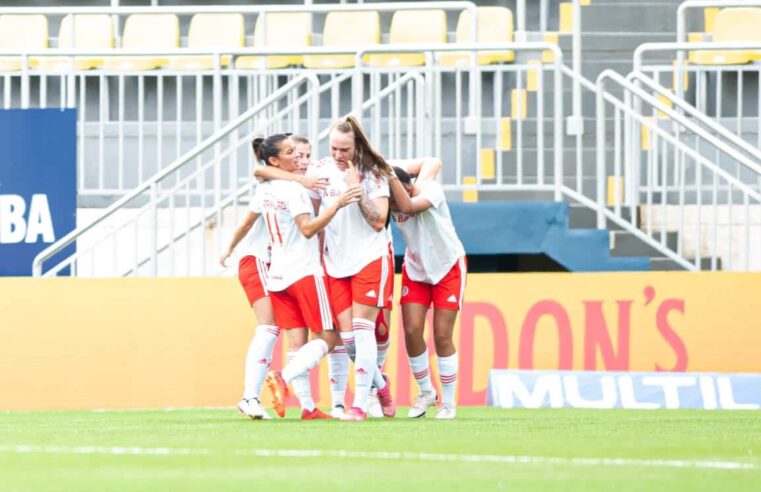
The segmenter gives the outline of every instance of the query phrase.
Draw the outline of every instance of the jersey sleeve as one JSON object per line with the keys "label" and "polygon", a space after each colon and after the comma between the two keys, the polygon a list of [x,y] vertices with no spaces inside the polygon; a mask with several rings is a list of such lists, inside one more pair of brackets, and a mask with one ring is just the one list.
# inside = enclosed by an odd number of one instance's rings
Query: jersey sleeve
{"label": "jersey sleeve", "polygon": [[265,185],[260,183],[257,187],[249,205],[249,210],[254,213],[262,214],[263,209],[262,202],[262,198],[264,190]]}
{"label": "jersey sleeve", "polygon": [[369,199],[373,199],[381,197],[390,197],[390,192],[387,178],[383,177],[377,177],[370,173],[368,173],[363,181],[366,193]]}
{"label": "jersey sleeve", "polygon": [[438,208],[441,203],[445,200],[444,192],[443,189],[439,183],[435,181],[430,181],[424,185],[419,196],[426,199],[431,203],[434,208]]}

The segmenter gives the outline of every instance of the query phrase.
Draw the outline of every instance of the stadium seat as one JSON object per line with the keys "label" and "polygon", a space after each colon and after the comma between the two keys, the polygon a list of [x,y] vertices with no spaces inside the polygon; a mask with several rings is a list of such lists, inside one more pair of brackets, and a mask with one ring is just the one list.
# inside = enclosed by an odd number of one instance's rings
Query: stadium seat
{"label": "stadium seat", "polygon": [[[0,50],[36,50],[48,48],[48,21],[44,15],[12,15],[0,15]],[[0,71],[5,72],[22,70],[22,57],[0,57]],[[34,66],[34,60],[30,58],[30,66]]]}
{"label": "stadium seat", "polygon": [[[421,43],[430,44],[446,44],[447,38],[446,13],[442,10],[408,10],[395,12],[392,19],[389,36],[389,45],[417,44]],[[381,67],[418,66],[425,64],[425,55],[421,53],[383,53],[369,56],[368,64]]]}
{"label": "stadium seat", "polygon": [[[188,48],[196,48],[211,49],[215,48],[228,49],[239,49],[245,46],[244,18],[242,14],[233,13],[229,14],[196,14],[192,17],[189,28],[187,42]],[[208,70],[214,68],[214,56],[181,56],[170,58],[169,68],[176,70]],[[223,67],[229,65],[231,59],[231,55],[221,56],[221,63]]]}
{"label": "stadium seat", "polygon": [[[110,49],[114,47],[114,31],[111,16],[102,14],[92,14],[90,15],[69,15],[63,18],[58,32],[58,47],[64,49],[91,49],[95,50]],[[38,69],[49,71],[62,71],[70,68],[70,57],[40,57],[35,60]],[[103,63],[103,58],[93,57],[75,57],[73,67],[77,70],[85,70],[100,67]]]}
{"label": "stadium seat", "polygon": [[[169,50],[179,47],[179,21],[177,16],[173,14],[133,14],[128,17],[125,23],[122,40],[122,48],[126,50]],[[103,68],[108,70],[127,71],[133,71],[150,70],[167,65],[169,61],[167,57],[158,57],[143,56],[139,57],[112,57],[105,60]]]}
{"label": "stadium seat", "polygon": [[[713,28],[713,42],[761,42],[761,8],[724,8],[716,15]],[[756,50],[743,50],[715,51],[697,51],[690,57],[694,63],[704,65],[729,65],[744,64],[761,58],[761,52]]]}
{"label": "stadium seat", "polygon": [[[512,42],[514,29],[512,12],[504,7],[477,7],[477,43],[503,43]],[[482,65],[503,62],[512,62],[515,58],[514,51],[484,51],[478,53],[477,64]],[[459,17],[456,32],[456,43],[471,43],[471,15],[469,10],[463,10]],[[469,64],[469,55],[465,52],[440,53],[438,60],[441,65],[450,66]]]}
{"label": "stadium seat", "polygon": [[[269,13],[264,15],[266,19],[266,33],[262,33],[262,14],[256,20],[254,35],[254,45],[258,47],[275,48],[305,48],[311,45],[312,19],[312,13]],[[281,55],[266,57],[266,63],[258,56],[242,56],[236,59],[236,69],[260,69],[264,68],[273,69],[282,68],[292,65],[299,65],[303,63],[303,55]]]}
{"label": "stadium seat", "polygon": [[[349,48],[348,52],[353,52],[356,46],[378,45],[381,39],[380,24],[380,18],[377,11],[342,11],[342,12],[329,12],[326,17],[323,32],[323,46],[345,46]],[[349,68],[355,66],[355,56],[351,54],[332,54],[330,55],[308,55],[304,57],[304,66],[310,68]]]}

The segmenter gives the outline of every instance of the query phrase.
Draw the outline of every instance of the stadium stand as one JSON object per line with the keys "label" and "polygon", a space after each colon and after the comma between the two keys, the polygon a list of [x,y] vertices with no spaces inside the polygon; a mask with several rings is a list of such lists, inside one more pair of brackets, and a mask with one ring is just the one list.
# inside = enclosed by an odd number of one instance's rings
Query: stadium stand
{"label": "stadium stand", "polygon": [[[188,48],[231,49],[241,48],[245,46],[244,17],[240,14],[197,14],[192,17],[188,31],[187,44]],[[208,70],[214,67],[214,57],[200,57],[174,57],[170,60],[169,68],[176,70]],[[232,57],[228,55],[221,57],[220,62],[223,67],[229,65]]]}
{"label": "stadium stand", "polygon": [[[0,49],[7,50],[15,50],[42,49],[48,47],[48,27],[47,18],[43,15],[7,15],[0,15]],[[21,70],[22,64],[22,57],[0,57],[0,72],[12,72]]]}
{"label": "stadium stand", "polygon": [[[180,34],[179,29],[179,18],[173,14],[135,14],[128,17],[125,22],[123,35],[121,39],[121,47],[126,50],[154,50],[171,49],[179,47]],[[165,66],[169,63],[169,59],[165,57],[108,57],[104,63],[104,69],[119,71],[134,71],[149,70]]]}

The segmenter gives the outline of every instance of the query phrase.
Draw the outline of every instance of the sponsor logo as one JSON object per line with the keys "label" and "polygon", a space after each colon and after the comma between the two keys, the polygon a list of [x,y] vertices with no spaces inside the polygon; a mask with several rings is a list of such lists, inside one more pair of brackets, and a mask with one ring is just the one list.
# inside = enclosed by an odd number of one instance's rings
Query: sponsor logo
{"label": "sponsor logo", "polygon": [[447,302],[453,303],[457,303],[457,299],[455,295],[451,295],[447,298]]}
{"label": "sponsor logo", "polygon": [[378,296],[374,290],[369,290],[365,295],[366,297],[375,298]]}
{"label": "sponsor logo", "polygon": [[755,410],[761,408],[761,374],[679,373],[666,373],[662,372],[642,373],[568,371],[527,371],[491,370],[486,402],[491,405],[506,408],[585,408],[608,409],[614,408],[633,409],[696,409]]}
{"label": "sponsor logo", "polygon": [[409,287],[407,286],[403,286],[401,295],[402,297],[406,297],[409,293]]}
{"label": "sponsor logo", "polygon": [[355,370],[355,374],[360,375],[364,375],[368,374],[366,370],[363,368],[360,367]]}
{"label": "sponsor logo", "polygon": [[0,195],[0,244],[32,243],[36,243],[40,240],[45,243],[51,243],[55,241],[55,236],[47,194],[33,194],[28,205],[23,196],[12,194]]}

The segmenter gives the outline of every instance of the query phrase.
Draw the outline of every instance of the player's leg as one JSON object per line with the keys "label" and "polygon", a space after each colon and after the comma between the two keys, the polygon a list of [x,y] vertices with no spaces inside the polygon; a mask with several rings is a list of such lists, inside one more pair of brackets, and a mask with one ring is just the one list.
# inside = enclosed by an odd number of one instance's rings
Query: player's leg
{"label": "player's leg", "polygon": [[255,333],[249,345],[246,357],[244,373],[244,393],[237,407],[241,413],[254,419],[267,419],[271,418],[261,406],[260,397],[265,376],[272,358],[272,353],[279,331],[276,325],[270,299],[264,285],[263,277],[266,273],[266,265],[253,256],[247,256],[240,260],[239,269],[239,280],[253,309],[257,322]]}
{"label": "player's leg", "polygon": [[456,416],[456,383],[458,368],[458,358],[453,338],[454,327],[458,313],[462,305],[467,270],[464,258],[461,258],[450,271],[433,289],[434,319],[434,342],[436,349],[439,375],[442,391],[442,402],[436,417],[440,419],[450,419]]}
{"label": "player's leg", "polygon": [[437,396],[432,384],[430,375],[429,356],[424,336],[424,331],[427,313],[432,299],[431,285],[413,281],[408,276],[403,266],[402,275],[402,295],[400,299],[404,329],[405,344],[411,371],[420,391],[408,413],[408,417],[413,418],[423,417],[429,407],[435,404]]}

